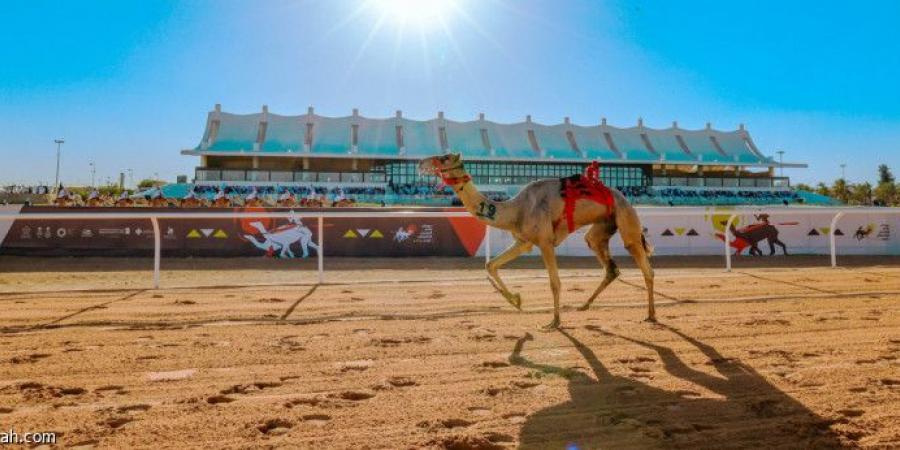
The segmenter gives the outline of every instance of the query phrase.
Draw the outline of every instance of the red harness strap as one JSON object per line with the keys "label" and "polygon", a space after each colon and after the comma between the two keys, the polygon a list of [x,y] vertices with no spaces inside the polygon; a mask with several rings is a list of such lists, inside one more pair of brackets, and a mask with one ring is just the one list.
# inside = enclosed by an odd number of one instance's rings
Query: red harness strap
{"label": "red harness strap", "polygon": [[599,163],[595,161],[586,168],[584,174],[560,179],[561,185],[560,194],[565,202],[562,216],[552,223],[555,230],[564,216],[570,233],[575,230],[574,213],[577,200],[582,199],[590,200],[606,206],[608,218],[613,214],[615,201],[611,191],[599,178]]}

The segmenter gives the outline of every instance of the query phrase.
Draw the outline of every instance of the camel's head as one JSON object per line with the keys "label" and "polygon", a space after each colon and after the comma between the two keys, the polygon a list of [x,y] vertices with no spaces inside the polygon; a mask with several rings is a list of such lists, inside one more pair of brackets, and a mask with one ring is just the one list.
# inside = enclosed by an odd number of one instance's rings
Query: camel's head
{"label": "camel's head", "polygon": [[418,166],[420,173],[441,176],[448,173],[450,170],[462,168],[461,154],[455,153],[450,154],[435,156],[427,158],[421,161]]}

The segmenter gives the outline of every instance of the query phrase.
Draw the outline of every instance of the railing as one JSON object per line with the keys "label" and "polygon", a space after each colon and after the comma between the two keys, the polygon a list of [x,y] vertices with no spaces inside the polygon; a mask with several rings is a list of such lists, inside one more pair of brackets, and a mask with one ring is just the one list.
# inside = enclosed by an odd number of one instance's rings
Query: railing
{"label": "railing", "polygon": [[[180,212],[173,210],[169,211],[140,212],[40,213],[0,212],[0,220],[111,220],[146,219],[151,222],[154,235],[154,263],[153,286],[157,290],[160,286],[161,246],[160,219],[252,219],[267,218],[278,219],[301,218],[316,218],[318,225],[318,237],[317,266],[319,283],[324,282],[324,218],[401,218],[422,217],[426,218],[463,217],[471,217],[467,211],[374,211],[370,212],[350,211],[305,212],[300,210],[277,212],[243,212],[221,211],[199,212]],[[722,215],[730,213],[724,228],[725,271],[732,271],[731,230],[736,218],[742,215],[765,213],[770,215],[795,214],[800,210],[804,214],[833,214],[829,231],[831,266],[837,267],[836,243],[834,233],[839,220],[847,215],[858,214],[900,214],[900,208],[845,208],[838,210],[820,210],[809,208],[767,207],[769,208],[737,209],[719,212]],[[679,217],[711,214],[709,210],[692,208],[688,210],[676,207],[651,208],[638,208],[640,217],[658,216]],[[491,232],[486,232],[485,237],[484,257],[486,262],[490,261],[491,253]]]}

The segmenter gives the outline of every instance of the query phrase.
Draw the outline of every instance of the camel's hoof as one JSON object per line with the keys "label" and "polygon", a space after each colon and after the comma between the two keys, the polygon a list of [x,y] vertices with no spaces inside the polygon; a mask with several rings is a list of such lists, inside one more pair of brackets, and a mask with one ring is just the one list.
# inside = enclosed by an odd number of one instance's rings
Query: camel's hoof
{"label": "camel's hoof", "polygon": [[510,294],[509,296],[505,296],[506,300],[515,308],[519,311],[523,310],[521,309],[522,302],[520,294],[516,293],[514,294]]}
{"label": "camel's hoof", "polygon": [[578,311],[586,311],[590,309],[591,304],[589,303],[585,303],[585,304],[577,308]]}
{"label": "camel's hoof", "polygon": [[652,317],[646,317],[648,318],[644,319],[644,322],[653,323],[657,323],[655,316],[650,316]]}
{"label": "camel's hoof", "polygon": [[549,323],[541,328],[545,331],[554,331],[560,328],[560,322],[559,318],[555,318]]}

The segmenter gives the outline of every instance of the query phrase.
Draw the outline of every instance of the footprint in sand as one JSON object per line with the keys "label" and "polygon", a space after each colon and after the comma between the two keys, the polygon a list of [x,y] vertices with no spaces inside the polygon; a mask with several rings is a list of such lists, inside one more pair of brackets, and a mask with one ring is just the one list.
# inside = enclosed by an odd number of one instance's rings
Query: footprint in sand
{"label": "footprint in sand", "polygon": [[194,305],[198,302],[196,302],[192,300],[176,300],[174,303],[174,304],[179,305]]}
{"label": "footprint in sand", "polygon": [[509,363],[502,361],[486,361],[482,363],[480,367],[485,368],[493,369],[509,367]]}
{"label": "footprint in sand", "polygon": [[414,379],[407,377],[395,376],[388,379],[387,382],[391,385],[395,387],[407,387],[416,386],[418,383]]}
{"label": "footprint in sand", "polygon": [[490,416],[492,413],[491,409],[490,409],[486,407],[470,407],[468,408],[467,408],[470,413],[477,416]]}
{"label": "footprint in sand", "polygon": [[338,394],[337,393],[337,397],[345,400],[356,401],[361,401],[369,399],[374,397],[376,395],[374,393],[365,391],[345,391]]}
{"label": "footprint in sand", "polygon": [[458,418],[452,418],[448,419],[443,419],[435,421],[428,421],[428,420],[417,423],[417,427],[429,429],[431,431],[442,429],[446,429],[463,428],[468,427],[476,423],[476,422]]}
{"label": "footprint in sand", "polygon": [[122,406],[117,408],[117,412],[124,413],[124,412],[141,411],[146,411],[152,408],[151,406],[146,404],[136,404],[132,405],[128,405]]}
{"label": "footprint in sand", "polygon": [[309,424],[315,426],[324,426],[327,422],[331,420],[331,416],[324,414],[306,414],[301,417],[304,423]]}
{"label": "footprint in sand", "polygon": [[293,425],[291,421],[279,418],[270,419],[261,424],[256,427],[261,433],[271,435],[280,435],[289,432]]}
{"label": "footprint in sand", "polygon": [[134,418],[127,416],[114,416],[116,417],[111,417],[99,423],[100,425],[104,425],[108,427],[113,429],[117,429],[133,421]]}
{"label": "footprint in sand", "polygon": [[285,302],[285,300],[280,298],[273,297],[271,298],[262,298],[258,300],[258,302],[263,303],[280,303]]}
{"label": "footprint in sand", "polygon": [[237,400],[233,398],[225,395],[215,395],[209,397],[206,399],[207,403],[215,405],[215,404],[230,403]]}
{"label": "footprint in sand", "polygon": [[340,363],[338,364],[341,372],[356,371],[364,371],[368,369],[373,366],[374,362],[373,360],[356,360]]}
{"label": "footprint in sand", "polygon": [[443,298],[447,295],[439,291],[434,291],[436,292],[433,292],[426,298],[431,299],[438,299]]}
{"label": "footprint in sand", "polygon": [[0,414],[8,414],[13,412],[14,410],[13,408],[9,407],[0,407]]}

